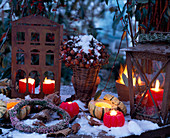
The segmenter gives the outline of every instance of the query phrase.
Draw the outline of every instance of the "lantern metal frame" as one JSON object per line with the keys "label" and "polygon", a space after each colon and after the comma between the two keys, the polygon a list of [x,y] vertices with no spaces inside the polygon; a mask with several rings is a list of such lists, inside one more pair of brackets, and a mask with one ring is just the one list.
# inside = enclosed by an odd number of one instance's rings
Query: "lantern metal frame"
{"label": "lantern metal frame", "polygon": [[[45,17],[38,15],[39,16],[29,15],[31,16],[24,17],[18,20],[12,22],[12,76],[11,74],[12,82],[12,88],[11,97],[19,97],[24,98],[24,96],[29,95],[33,98],[42,98],[46,95],[42,92],[43,90],[43,86],[44,76],[43,76],[46,71],[52,71],[54,75],[55,85],[55,91],[59,96],[60,94],[60,89],[61,67],[61,63],[59,53],[60,55],[60,46],[63,39],[63,29],[62,25],[59,24],[50,20]],[[28,91],[28,81],[29,73],[32,71],[37,71],[40,75],[40,86],[41,84],[40,93],[38,94],[33,94],[29,92]],[[16,87],[16,74],[18,70],[22,70],[25,71],[26,75],[26,91],[25,93],[21,93],[17,92]],[[54,56],[54,61],[53,65],[50,66],[46,64],[46,57],[47,53],[49,55],[48,51],[52,51],[52,53]],[[35,48],[38,52],[39,57],[39,61],[38,65],[32,65],[31,62],[31,54],[37,54],[35,50]],[[19,53],[24,53],[24,64],[19,64],[18,65],[16,57],[17,59],[16,53],[17,55],[19,49],[23,50]],[[37,43],[33,44],[31,44],[35,42],[32,39],[32,32],[37,34],[39,35]],[[24,34],[24,40],[18,40],[17,37],[17,32],[25,33]],[[53,41],[48,41],[47,38],[47,34],[50,34],[49,33],[53,35]]]}
{"label": "lantern metal frame", "polygon": [[[158,43],[152,44],[148,43],[146,44],[138,44],[138,46],[124,49],[125,52],[126,50],[126,58],[128,73],[128,85],[129,89],[130,109],[130,114],[132,118],[150,120],[150,121],[158,123],[159,125],[163,125],[168,124],[170,123],[170,114],[169,116],[170,110],[169,112],[170,106],[170,44],[164,43]],[[162,106],[160,110],[159,111],[156,105],[151,92],[150,88],[153,82],[154,82],[161,72],[161,71],[165,69],[165,80],[163,96]],[[135,103],[135,94],[133,89],[132,70],[133,69],[134,65],[139,74],[140,74],[146,85],[146,90],[145,88],[144,93],[138,104]],[[137,59],[142,59],[160,61],[163,63],[162,67],[157,71],[155,75],[150,82],[140,64]],[[147,90],[149,90],[149,93],[153,102],[155,111],[156,111],[157,117],[158,118],[153,118],[149,116],[146,116],[138,112],[138,109],[140,105],[146,94]]]}

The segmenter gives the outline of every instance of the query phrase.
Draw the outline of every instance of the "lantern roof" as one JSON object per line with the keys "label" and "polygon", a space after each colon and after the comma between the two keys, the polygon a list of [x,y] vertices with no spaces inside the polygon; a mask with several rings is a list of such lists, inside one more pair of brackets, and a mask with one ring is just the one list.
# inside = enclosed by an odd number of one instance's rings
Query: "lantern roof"
{"label": "lantern roof", "polygon": [[147,51],[147,53],[156,54],[163,55],[167,56],[170,55],[170,44],[166,43],[161,43],[155,44],[157,43],[153,44],[155,43],[151,44],[153,43],[146,43],[144,44],[139,44],[135,47],[130,47],[122,49],[121,49],[122,51],[131,52],[142,52],[146,53]]}
{"label": "lantern roof", "polygon": [[30,16],[21,17],[23,18],[13,21],[12,24],[28,25],[37,25],[37,26],[39,25],[44,26],[42,25],[47,26],[53,26],[54,27],[59,26],[63,26],[47,18],[40,15],[34,16],[36,15],[28,15]]}

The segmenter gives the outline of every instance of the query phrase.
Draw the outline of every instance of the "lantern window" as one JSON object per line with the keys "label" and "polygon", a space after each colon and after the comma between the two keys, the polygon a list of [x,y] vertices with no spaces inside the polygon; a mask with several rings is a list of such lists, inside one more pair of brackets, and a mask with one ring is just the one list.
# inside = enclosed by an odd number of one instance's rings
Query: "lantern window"
{"label": "lantern window", "polygon": [[24,51],[25,50],[19,49],[18,48],[16,55],[16,62],[17,64],[21,64],[21,65],[25,64]]}
{"label": "lantern window", "polygon": [[17,41],[25,41],[25,32],[17,32]]}
{"label": "lantern window", "polygon": [[46,65],[49,66],[53,66],[54,64],[54,52],[51,50],[49,50],[45,53],[47,53],[46,56]]}
{"label": "lantern window", "polygon": [[39,50],[35,49],[31,51],[31,65],[39,65]]}

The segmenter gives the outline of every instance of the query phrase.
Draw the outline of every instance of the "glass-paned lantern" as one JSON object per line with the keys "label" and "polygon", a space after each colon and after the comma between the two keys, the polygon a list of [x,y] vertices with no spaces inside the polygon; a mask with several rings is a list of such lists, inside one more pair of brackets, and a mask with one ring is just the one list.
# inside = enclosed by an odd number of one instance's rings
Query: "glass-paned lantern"
{"label": "glass-paned lantern", "polygon": [[[128,83],[130,104],[131,112],[130,113],[132,118],[143,119],[149,120],[157,123],[160,125],[164,125],[170,123],[170,68],[170,44],[168,43],[153,43],[151,44],[147,43],[145,44],[138,44],[138,46],[125,49],[126,53],[127,63],[128,77],[127,79],[124,75],[124,80],[127,84]],[[132,78],[136,78],[135,80]]]}
{"label": "glass-paned lantern", "polygon": [[44,17],[40,16],[35,16],[31,15],[12,22],[12,90],[11,97],[19,97],[23,98],[24,96],[29,95],[33,98],[35,97],[39,98],[43,98],[46,94],[50,94],[56,92],[60,95],[60,85],[61,65],[61,61],[59,60],[60,46],[62,40],[62,36],[63,30],[62,26]]}

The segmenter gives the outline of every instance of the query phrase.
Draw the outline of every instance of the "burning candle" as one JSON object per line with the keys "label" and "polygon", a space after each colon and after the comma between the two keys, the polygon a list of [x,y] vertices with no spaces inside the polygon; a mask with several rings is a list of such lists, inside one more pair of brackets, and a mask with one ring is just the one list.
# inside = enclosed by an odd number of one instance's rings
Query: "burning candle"
{"label": "burning candle", "polygon": [[[164,89],[158,88],[160,87],[160,83],[159,80],[156,80],[155,88],[151,88],[150,90],[152,94],[154,100],[157,106],[161,103],[162,103],[163,97],[163,95]],[[148,106],[154,106],[153,102],[149,93],[149,89],[147,92],[149,95],[148,102]]]}
{"label": "burning candle", "polygon": [[45,78],[43,84],[43,93],[47,94],[51,94],[54,93],[55,85],[55,81],[50,79]]}
{"label": "burning candle", "polygon": [[77,115],[78,115],[79,111],[79,107],[77,103],[75,102],[62,102],[60,106],[60,108],[61,108],[68,112],[71,118],[72,118]]}
{"label": "burning candle", "polygon": [[[128,78],[127,64],[123,70],[123,66],[121,64],[120,68],[119,73],[119,78],[117,82],[121,83],[119,84],[124,84],[124,80],[123,79],[122,74],[126,74],[124,75]],[[133,76],[132,74],[133,78],[133,86],[137,85],[136,84],[136,80],[139,82],[137,82],[139,86],[144,86],[145,84],[145,82],[141,81],[140,75],[138,78],[138,81],[135,76],[134,78],[134,72],[132,72]]]}
{"label": "burning candle", "polygon": [[138,77],[138,85],[141,86],[145,85],[145,82],[142,81],[140,77]]}
{"label": "burning candle", "polygon": [[125,121],[125,119],[123,113],[119,111],[114,110],[110,110],[112,111],[107,112],[104,114],[103,121],[104,125],[110,128],[111,127],[120,127],[124,125]]}
{"label": "burning candle", "polygon": [[[28,78],[28,91],[31,93],[35,93],[35,80],[31,78]],[[24,79],[20,79],[19,82],[19,93],[25,93],[26,91],[26,78]]]}
{"label": "burning candle", "polygon": [[104,102],[98,102],[94,105],[96,106],[104,108],[111,108],[113,107],[109,104]]}

